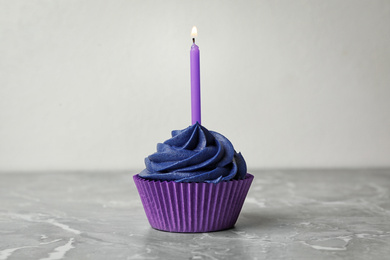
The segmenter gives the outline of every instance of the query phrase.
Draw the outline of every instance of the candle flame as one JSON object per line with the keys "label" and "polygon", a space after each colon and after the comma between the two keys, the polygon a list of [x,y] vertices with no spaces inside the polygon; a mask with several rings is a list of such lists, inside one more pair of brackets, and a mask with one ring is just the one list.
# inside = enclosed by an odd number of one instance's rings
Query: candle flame
{"label": "candle flame", "polygon": [[191,37],[193,38],[197,37],[197,27],[195,26],[193,26],[191,33]]}

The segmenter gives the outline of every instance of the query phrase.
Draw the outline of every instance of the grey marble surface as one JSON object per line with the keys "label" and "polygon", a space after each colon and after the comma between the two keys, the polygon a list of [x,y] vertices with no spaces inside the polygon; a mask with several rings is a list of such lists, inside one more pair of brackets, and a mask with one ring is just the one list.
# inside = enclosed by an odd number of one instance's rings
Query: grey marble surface
{"label": "grey marble surface", "polygon": [[252,171],[255,178],[235,228],[221,232],[190,234],[170,233],[153,230],[148,223],[130,173],[119,172],[85,173],[60,172],[36,173],[0,173],[0,260],[9,259],[103,259],[390,259],[390,170],[270,170],[268,171]]}

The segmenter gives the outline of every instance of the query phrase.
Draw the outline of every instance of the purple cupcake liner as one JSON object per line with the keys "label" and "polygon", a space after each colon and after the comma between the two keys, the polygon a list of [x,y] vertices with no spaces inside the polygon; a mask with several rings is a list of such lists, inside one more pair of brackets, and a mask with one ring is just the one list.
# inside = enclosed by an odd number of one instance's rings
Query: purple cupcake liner
{"label": "purple cupcake liner", "polygon": [[245,199],[254,177],[250,174],[246,175],[245,179],[241,180],[233,180],[216,184],[210,183],[179,183],[172,181],[153,181],[140,178],[138,174],[133,176],[137,188],[147,217],[151,226],[155,229],[172,232],[208,232],[222,230],[232,228],[237,220],[243,205]]}

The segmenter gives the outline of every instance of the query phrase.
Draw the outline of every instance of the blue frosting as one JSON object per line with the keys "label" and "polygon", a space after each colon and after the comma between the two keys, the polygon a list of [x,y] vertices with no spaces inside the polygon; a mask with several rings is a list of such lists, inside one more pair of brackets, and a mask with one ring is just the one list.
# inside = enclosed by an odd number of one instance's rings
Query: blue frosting
{"label": "blue frosting", "polygon": [[149,156],[145,160],[146,168],[139,175],[140,177],[151,180],[185,182],[197,182],[218,183],[222,181],[227,181],[235,179],[244,179],[247,171],[246,163],[242,155],[234,150],[233,146],[227,138],[217,132],[209,131],[204,127],[197,123],[183,130],[178,130],[172,131],[172,138],[164,142],[157,145],[157,152]]}

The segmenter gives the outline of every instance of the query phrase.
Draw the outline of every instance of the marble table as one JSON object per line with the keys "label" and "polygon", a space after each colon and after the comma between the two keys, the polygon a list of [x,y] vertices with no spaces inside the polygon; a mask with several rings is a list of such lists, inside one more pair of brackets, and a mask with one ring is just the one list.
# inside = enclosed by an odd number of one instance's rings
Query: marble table
{"label": "marble table", "polygon": [[252,171],[255,178],[235,228],[219,232],[190,234],[162,232],[152,229],[147,221],[130,172],[78,172],[0,173],[0,259],[195,259],[390,259],[390,168],[381,170],[276,170]]}

